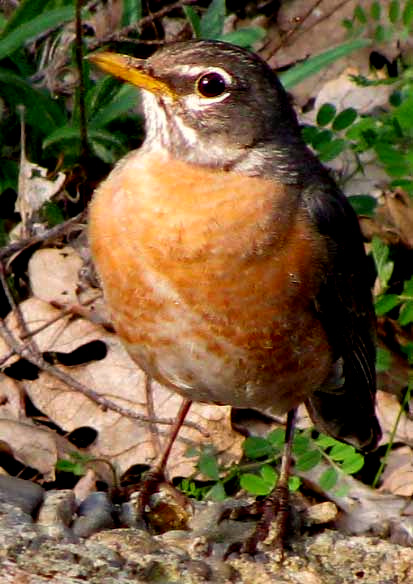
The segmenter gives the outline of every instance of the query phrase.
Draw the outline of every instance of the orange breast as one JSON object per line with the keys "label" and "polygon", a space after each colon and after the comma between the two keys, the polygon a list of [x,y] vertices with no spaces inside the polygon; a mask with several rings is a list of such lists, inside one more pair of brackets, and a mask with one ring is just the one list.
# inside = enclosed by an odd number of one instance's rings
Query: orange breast
{"label": "orange breast", "polygon": [[90,237],[93,256],[100,274],[115,326],[132,356],[150,375],[192,399],[283,412],[300,403],[327,378],[331,363],[331,354],[325,332],[313,312],[312,301],[317,291],[325,258],[324,244],[314,235],[299,204],[299,197],[268,180],[208,169],[169,159],[162,153],[143,155],[135,152],[122,162],[96,192],[90,211]]}

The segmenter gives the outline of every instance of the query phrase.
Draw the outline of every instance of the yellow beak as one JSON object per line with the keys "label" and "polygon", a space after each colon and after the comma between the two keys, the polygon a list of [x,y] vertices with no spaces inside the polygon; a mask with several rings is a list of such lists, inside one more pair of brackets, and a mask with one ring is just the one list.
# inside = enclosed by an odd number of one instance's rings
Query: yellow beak
{"label": "yellow beak", "polygon": [[146,66],[146,61],[142,59],[138,59],[130,56],[109,52],[98,52],[87,57],[96,65],[106,72],[111,74],[140,88],[159,95],[176,98],[176,94],[167,83],[152,76],[145,70]]}

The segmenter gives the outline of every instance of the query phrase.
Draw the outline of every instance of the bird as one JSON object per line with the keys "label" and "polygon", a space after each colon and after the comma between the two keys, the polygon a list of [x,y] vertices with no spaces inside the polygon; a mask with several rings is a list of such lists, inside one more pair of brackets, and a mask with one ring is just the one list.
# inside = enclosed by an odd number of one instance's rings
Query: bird
{"label": "bird", "polygon": [[94,193],[89,211],[89,234],[91,250],[115,328],[131,357],[150,377],[185,397],[174,434],[161,461],[165,464],[177,431],[193,401],[253,409],[275,416],[287,414],[286,442],[279,481],[253,536],[244,548],[253,554],[269,533],[271,521],[276,520],[284,532],[292,442],[297,407],[304,402],[316,428],[365,452],[376,448],[382,432],[375,413],[375,318],[369,279],[369,268],[357,216],[333,178],[304,142],[292,102],[275,72],[257,54],[223,41],[191,40],[165,45],[146,60],[107,51],[93,53],[91,61],[105,71],[140,88],[146,130],[142,146],[123,157]]}

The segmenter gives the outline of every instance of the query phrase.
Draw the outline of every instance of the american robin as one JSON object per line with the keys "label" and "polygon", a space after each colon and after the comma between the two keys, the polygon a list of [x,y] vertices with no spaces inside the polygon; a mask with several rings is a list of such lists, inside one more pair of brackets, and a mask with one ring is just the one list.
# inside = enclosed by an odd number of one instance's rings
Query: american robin
{"label": "american robin", "polygon": [[[304,401],[317,428],[364,450],[375,448],[381,433],[375,414],[375,324],[365,253],[356,215],[335,182],[303,142],[295,114],[276,74],[256,55],[233,45],[215,41],[191,41],[165,46],[146,61],[109,52],[96,53],[91,60],[106,71],[141,88],[147,135],[141,148],[128,154],[97,189],[90,208],[90,245],[116,329],[131,356],[147,374],[186,397],[185,414],[191,400],[251,408],[278,415],[288,412],[288,438],[292,433],[295,408]],[[290,440],[286,450],[281,481],[287,482]]]}

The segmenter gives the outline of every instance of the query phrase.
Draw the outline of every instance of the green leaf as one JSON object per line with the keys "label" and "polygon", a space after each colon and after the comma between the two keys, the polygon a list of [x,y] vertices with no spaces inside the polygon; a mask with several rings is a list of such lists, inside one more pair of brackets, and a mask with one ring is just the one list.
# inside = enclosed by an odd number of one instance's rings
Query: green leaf
{"label": "green leaf", "polygon": [[391,40],[393,36],[393,32],[391,28],[387,27],[385,27],[382,25],[378,25],[375,30],[374,33],[374,38],[376,42],[380,43],[384,42],[389,41]]}
{"label": "green leaf", "polygon": [[251,494],[257,496],[263,496],[267,495],[272,491],[272,487],[261,477],[257,475],[250,473],[246,473],[241,475],[240,480],[240,486],[245,490]]}
{"label": "green leaf", "polygon": [[328,129],[324,129],[324,130],[319,131],[315,137],[313,138],[312,145],[314,148],[319,150],[332,141],[334,135],[332,131]]}
{"label": "green leaf", "polygon": [[26,81],[18,75],[10,72],[6,69],[0,69],[0,95],[12,106],[23,104],[26,108],[26,122],[31,125],[44,134],[47,134],[66,121],[65,115],[57,103],[41,90],[33,88],[31,84]]}
{"label": "green leaf", "polygon": [[267,464],[262,466],[260,470],[260,474],[262,478],[271,488],[271,490],[275,487],[277,480],[278,476],[273,467]]}
{"label": "green leaf", "polygon": [[294,435],[293,444],[292,450],[293,450],[294,455],[298,456],[303,454],[307,452],[309,450],[310,446],[310,439],[305,435],[301,433],[298,433]]}
{"label": "green leaf", "polygon": [[399,296],[395,294],[384,294],[377,297],[375,301],[375,310],[377,316],[383,316],[392,310],[400,304]]}
{"label": "green leaf", "polygon": [[400,160],[401,154],[396,149],[393,145],[387,142],[377,142],[375,145],[375,150],[381,162],[387,165],[396,165]]}
{"label": "green leaf", "polygon": [[413,300],[413,277],[409,278],[411,279],[405,281],[404,284],[403,289],[403,293],[402,293],[404,297],[408,297]]}
{"label": "green leaf", "polygon": [[[113,164],[119,159],[119,155],[116,155],[113,148],[109,148],[100,142],[93,140],[89,140],[89,145],[92,152],[96,157],[100,159],[107,164]],[[77,156],[78,154],[78,148],[74,155]],[[64,153],[67,154],[66,148]]]}
{"label": "green leaf", "polygon": [[301,127],[301,132],[303,140],[308,144],[312,144],[314,139],[316,139],[317,135],[318,135],[319,131],[317,127],[308,125],[305,125]]}
{"label": "green leaf", "polygon": [[359,5],[357,5],[354,11],[354,18],[360,22],[362,24],[366,24],[367,22],[367,16],[365,10]]}
{"label": "green leaf", "polygon": [[317,112],[317,116],[316,121],[319,126],[326,126],[332,121],[336,114],[336,108],[333,104],[329,103],[324,103]]}
{"label": "green leaf", "polygon": [[356,213],[363,216],[372,217],[377,206],[377,201],[375,197],[368,195],[354,195],[348,197],[348,199]]}
{"label": "green leaf", "polygon": [[344,43],[334,48],[317,55],[311,57],[305,61],[296,65],[284,73],[280,74],[280,78],[285,88],[290,89],[302,81],[310,77],[341,58],[348,55],[356,50],[367,47],[371,44],[371,40],[367,39],[356,39]]}
{"label": "green leaf", "polygon": [[42,213],[45,217],[49,226],[53,227],[63,222],[65,218],[60,207],[56,203],[52,201],[48,201],[43,205],[42,209]]}
{"label": "green leaf", "polygon": [[279,450],[283,447],[285,439],[285,433],[284,429],[280,428],[277,428],[269,433],[267,436],[267,439],[270,443],[274,449],[278,449]]}
{"label": "green leaf", "polygon": [[219,480],[219,469],[216,457],[212,454],[208,452],[202,452],[199,459],[198,463],[198,467],[201,473],[210,479],[215,481]]}
{"label": "green leaf", "polygon": [[259,27],[245,27],[225,34],[219,37],[219,39],[239,46],[245,48],[250,48],[257,42],[261,40],[266,37],[266,32],[263,28]]}
{"label": "green leaf", "polygon": [[124,83],[119,89],[114,97],[107,105],[100,107],[90,119],[90,124],[95,128],[101,128],[105,126],[109,123],[128,113],[139,103],[141,98],[139,90],[135,87]]}
{"label": "green leaf", "polygon": [[373,237],[372,242],[372,252],[375,263],[377,270],[380,283],[383,290],[386,289],[394,268],[394,262],[388,260],[390,251],[388,247],[381,239],[377,237]]}
{"label": "green leaf", "polygon": [[75,462],[71,460],[59,459],[56,463],[55,467],[57,471],[71,473],[77,476],[81,476],[85,475],[86,471],[85,465],[81,462]]}
{"label": "green leaf", "polygon": [[339,113],[334,120],[332,126],[333,130],[337,131],[341,131],[347,128],[353,124],[356,119],[358,115],[357,111],[353,108],[349,107],[351,108],[347,108]]}
{"label": "green leaf", "polygon": [[348,458],[354,454],[355,450],[353,446],[346,444],[342,443],[338,443],[334,445],[329,453],[330,458],[335,461],[343,461]]}
{"label": "green leaf", "polygon": [[13,52],[22,47],[33,38],[40,35],[69,21],[74,19],[74,8],[70,6],[68,7],[58,8],[53,10],[49,10],[35,17],[31,20],[22,24],[7,34],[2,34],[0,38],[0,60],[10,56]]}
{"label": "green leaf", "polygon": [[318,482],[320,486],[323,490],[328,491],[332,489],[336,485],[338,478],[337,472],[334,468],[330,467],[323,472],[320,477]]}
{"label": "green leaf", "polygon": [[325,434],[320,433],[318,437],[316,438],[315,443],[320,446],[320,447],[325,449],[333,446],[339,443],[337,440]]}
{"label": "green leaf", "polygon": [[390,371],[392,364],[392,356],[389,350],[379,347],[377,348],[376,363],[376,369],[378,373]]}
{"label": "green leaf", "polygon": [[361,470],[364,464],[364,458],[359,452],[355,452],[345,460],[343,462],[341,465],[341,468],[343,472],[350,475],[356,473]]}
{"label": "green leaf", "polygon": [[343,19],[341,25],[350,33],[353,29],[353,23],[350,19],[346,18],[347,19]]}
{"label": "green leaf", "polygon": [[408,98],[404,99],[400,105],[396,108],[394,115],[393,124],[397,123],[399,126],[399,130],[402,137],[404,132],[412,134],[413,126],[412,112],[413,110],[413,96],[409,96]]}
{"label": "green leaf", "polygon": [[201,38],[201,20],[198,14],[193,7],[189,6],[183,6],[182,8],[186,17],[190,24],[194,34],[194,38]]}
{"label": "green leaf", "polygon": [[378,1],[374,1],[371,6],[370,9],[370,14],[372,19],[377,21],[380,20],[381,16],[381,6],[379,2]]}
{"label": "green leaf", "polygon": [[319,450],[309,450],[297,458],[295,469],[298,471],[308,471],[318,465],[321,461],[322,455]]}
{"label": "green leaf", "polygon": [[13,12],[0,36],[6,35],[24,23],[29,22],[34,18],[44,11],[49,8],[49,2],[46,0],[23,0],[18,6],[18,8]]}
{"label": "green leaf", "polygon": [[294,492],[298,491],[302,483],[302,482],[299,476],[294,475],[289,477],[288,483],[288,487],[290,492]]}
{"label": "green leaf", "polygon": [[401,309],[400,312],[399,316],[398,321],[401,326],[406,326],[412,323],[413,323],[413,301],[409,301],[404,304]]}
{"label": "green leaf", "polygon": [[137,23],[142,17],[142,0],[123,0],[122,5],[122,14],[121,25],[122,27],[131,25]]}
{"label": "green leaf", "polygon": [[400,16],[400,1],[398,0],[392,0],[390,3],[388,12],[389,16],[389,19],[392,24],[394,24],[399,20]]}
{"label": "green leaf", "polygon": [[209,490],[205,497],[206,500],[218,501],[222,501],[226,499],[227,497],[224,486],[223,485],[221,481],[219,481]]}
{"label": "green leaf", "polygon": [[201,38],[208,39],[217,39],[222,34],[226,13],[226,4],[225,0],[212,0],[205,14],[201,20],[200,26]]}
{"label": "green leaf", "polygon": [[336,139],[325,145],[319,150],[319,157],[322,162],[328,162],[336,158],[347,146],[347,142],[342,139]]}
{"label": "green leaf", "polygon": [[245,455],[249,458],[254,460],[260,458],[267,456],[273,453],[273,447],[270,442],[266,439],[261,437],[251,436],[246,438],[242,445]]}
{"label": "green leaf", "polygon": [[[66,125],[58,129],[46,137],[43,143],[43,148],[45,149],[53,145],[55,145],[61,142],[75,141],[74,142],[80,141],[80,131],[78,127]],[[118,148],[122,148],[122,144],[113,134],[113,133],[102,130],[89,128],[88,135],[90,141],[102,142]]]}
{"label": "green leaf", "polygon": [[402,18],[404,26],[408,28],[410,27],[413,21],[413,0],[407,0],[403,11],[403,15]]}

